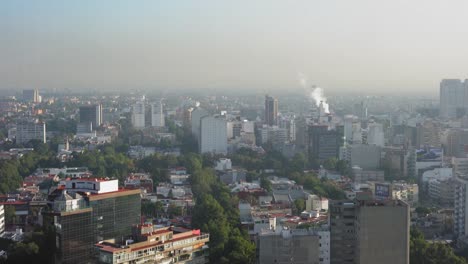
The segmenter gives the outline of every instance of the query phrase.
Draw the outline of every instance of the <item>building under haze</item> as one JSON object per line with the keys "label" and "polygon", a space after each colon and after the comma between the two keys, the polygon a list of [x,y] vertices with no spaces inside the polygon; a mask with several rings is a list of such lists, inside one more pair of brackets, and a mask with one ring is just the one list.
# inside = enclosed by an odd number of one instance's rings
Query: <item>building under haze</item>
{"label": "building under haze", "polygon": [[162,102],[160,100],[160,102],[152,104],[151,107],[151,126],[154,127],[164,127],[165,125],[165,117],[164,115]]}
{"label": "building under haze", "polygon": [[100,104],[97,104],[93,105],[79,106],[79,111],[80,123],[83,124],[92,124],[92,130],[96,130],[102,123],[102,105]]}
{"label": "building under haze", "polygon": [[199,144],[200,148],[200,153],[226,154],[227,154],[227,126],[226,117],[222,115],[209,115],[201,118],[200,123],[200,140]]}
{"label": "building under haze", "polygon": [[[332,201],[329,206],[330,238],[330,263],[339,264],[351,263],[364,264],[392,264],[396,263],[405,264],[409,264],[410,212],[410,207],[405,203],[399,200],[390,200],[386,199],[376,200],[373,199],[369,200],[339,201]],[[387,189],[387,198],[391,195]]]}
{"label": "building under haze", "polygon": [[16,124],[16,144],[23,144],[27,143],[32,140],[38,140],[43,143],[46,143],[46,123],[36,120],[19,120]]}
{"label": "building under haze", "polygon": [[278,111],[278,100],[266,94],[265,99],[265,124],[269,125],[270,126],[277,125]]}
{"label": "building under haze", "polygon": [[308,154],[310,160],[324,161],[331,158],[339,158],[340,148],[344,143],[344,130],[343,126],[338,126],[335,128],[331,128],[327,125],[310,125],[308,128]]}
{"label": "building under haze", "polygon": [[467,113],[468,105],[468,80],[462,81],[458,79],[443,79],[440,84],[440,116],[444,118],[454,118],[461,117]]}
{"label": "building under haze", "polygon": [[31,89],[29,90],[23,90],[23,95],[22,93],[23,100],[27,102],[40,103],[41,101],[41,97],[40,97],[38,89]]}
{"label": "building under haze", "polygon": [[140,101],[135,103],[132,108],[132,124],[134,128],[139,129],[143,129],[145,126],[145,106],[144,102]]}

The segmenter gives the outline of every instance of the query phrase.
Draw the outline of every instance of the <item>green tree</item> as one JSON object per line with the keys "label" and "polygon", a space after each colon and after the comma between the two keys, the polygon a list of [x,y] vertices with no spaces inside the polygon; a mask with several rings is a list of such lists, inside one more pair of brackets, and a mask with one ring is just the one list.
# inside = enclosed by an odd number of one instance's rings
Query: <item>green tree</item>
{"label": "green tree", "polygon": [[296,213],[299,214],[304,211],[306,207],[305,202],[305,200],[303,199],[298,199],[294,201],[294,205]]}

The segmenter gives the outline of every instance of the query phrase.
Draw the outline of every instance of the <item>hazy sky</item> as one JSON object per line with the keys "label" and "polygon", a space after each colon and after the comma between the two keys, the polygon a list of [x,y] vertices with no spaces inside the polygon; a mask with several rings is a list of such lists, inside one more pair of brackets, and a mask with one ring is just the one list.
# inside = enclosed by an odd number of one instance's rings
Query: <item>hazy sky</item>
{"label": "hazy sky", "polygon": [[298,77],[300,72],[327,91],[351,90],[383,92],[390,91],[424,91],[431,94],[437,94],[440,78],[468,78],[468,20],[466,16],[468,1],[409,0],[344,0],[264,1],[176,0],[123,1],[111,0],[74,1],[2,0],[0,4],[0,89],[43,88],[161,89],[192,88],[257,89],[262,92],[280,89],[301,89]]}

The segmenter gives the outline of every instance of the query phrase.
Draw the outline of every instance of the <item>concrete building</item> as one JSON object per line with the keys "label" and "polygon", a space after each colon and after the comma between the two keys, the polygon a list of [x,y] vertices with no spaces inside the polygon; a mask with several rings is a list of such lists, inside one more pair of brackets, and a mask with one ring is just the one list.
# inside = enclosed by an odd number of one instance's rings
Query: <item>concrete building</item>
{"label": "concrete building", "polygon": [[61,182],[57,189],[50,194],[48,198],[49,206],[41,212],[44,225],[54,226],[56,230],[56,263],[93,263],[93,246],[100,241],[111,239],[121,242],[132,234],[131,227],[140,223],[141,205],[140,190],[119,189],[117,180],[109,180],[93,178],[76,178]]}
{"label": "concrete building", "polygon": [[384,171],[382,170],[364,170],[361,168],[357,166],[353,166],[352,168],[354,176],[354,182],[357,183],[363,183],[369,181],[379,182],[383,182],[384,180]]}
{"label": "concrete building", "polygon": [[310,160],[315,159],[319,161],[324,161],[330,158],[339,158],[339,153],[340,147],[344,145],[343,134],[343,126],[338,126],[334,129],[332,129],[326,125],[311,125],[308,129],[308,154]]}
{"label": "concrete building", "polygon": [[27,143],[32,140],[38,140],[42,142],[42,143],[46,143],[46,124],[37,120],[19,120],[16,125],[16,144],[23,144]]}
{"label": "concrete building", "polygon": [[103,241],[96,244],[95,247],[99,253],[98,263],[107,264],[121,264],[144,263],[192,263],[201,264],[208,263],[208,250],[209,234],[204,234],[197,230],[191,230],[182,228],[172,227],[157,228],[151,224],[134,225],[132,235],[133,240],[128,240],[122,243],[117,243],[113,240]]}
{"label": "concrete building", "polygon": [[269,142],[275,146],[282,145],[284,145],[287,141],[287,130],[284,128],[280,128],[276,126],[268,126],[264,125],[263,127],[258,129],[258,133],[259,137],[258,143],[263,144],[265,144]]}
{"label": "concrete building", "polygon": [[416,146],[421,148],[426,147],[440,147],[441,145],[441,125],[433,120],[426,120],[422,123],[417,125],[416,130],[417,128],[417,139]]}
{"label": "concrete building", "polygon": [[368,124],[367,140],[367,144],[372,145],[381,146],[379,147],[384,147],[385,143],[384,133],[383,128],[383,124],[373,122]]}
{"label": "concrete building", "polygon": [[381,147],[376,145],[353,144],[345,147],[349,153],[348,155],[351,166],[357,166],[365,170],[375,170],[380,168],[381,156]]}
{"label": "concrete building", "polygon": [[23,95],[22,93],[23,100],[27,102],[40,103],[41,101],[41,97],[39,94],[39,93],[38,89],[32,89],[28,90],[23,90]]}
{"label": "concrete building", "polygon": [[329,254],[330,240],[330,235],[328,229],[294,229],[290,230],[279,226],[267,229],[262,229],[258,236],[259,238],[259,264],[270,264],[274,263],[285,264],[293,263],[314,264],[330,264]]}
{"label": "concrete building", "polygon": [[154,127],[164,127],[165,125],[165,117],[164,115],[162,102],[160,100],[160,102],[152,104],[151,107],[151,126]]}
{"label": "concrete building", "polygon": [[199,144],[200,148],[200,153],[226,154],[227,154],[227,128],[225,116],[217,115],[213,116],[205,116],[201,118],[200,125],[200,140]]}
{"label": "concrete building", "polygon": [[396,263],[409,264],[409,243],[410,221],[410,207],[405,203],[398,200],[391,200],[389,201],[360,201],[356,209],[356,224],[355,228],[356,236],[356,263],[365,264],[373,264],[377,263],[384,264],[392,264]]}
{"label": "concrete building", "polygon": [[468,175],[455,175],[455,181],[454,214],[454,233],[457,238],[461,239],[465,239],[468,235],[468,204],[467,200],[468,194],[468,187],[467,189],[468,181]]}
{"label": "concrete building", "polygon": [[409,239],[410,215],[409,206],[404,202],[397,200],[356,200],[354,201],[333,201],[330,205],[329,215],[330,229],[330,254],[331,263],[341,264],[346,263],[372,264],[376,263],[391,264],[396,263],[409,264]]}
{"label": "concrete building", "polygon": [[134,128],[139,129],[143,129],[145,126],[145,106],[144,102],[140,101],[135,103],[132,108],[132,124]]}
{"label": "concrete building", "polygon": [[79,115],[80,119],[79,123],[82,124],[92,124],[92,130],[96,130],[102,123],[102,105],[100,104],[95,104],[97,105],[92,105],[80,106],[79,109]]}
{"label": "concrete building", "polygon": [[468,112],[467,110],[468,104],[468,83],[466,79],[463,83],[460,79],[443,79],[440,84],[440,116],[444,118],[454,118],[461,117]]}
{"label": "concrete building", "polygon": [[224,158],[220,158],[217,162],[216,160],[216,164],[214,169],[217,171],[222,171],[231,170],[232,168],[232,164],[231,159]]}
{"label": "concrete building", "polygon": [[242,129],[242,122],[239,120],[230,120],[228,121],[227,122],[227,138],[230,139],[231,139],[242,136],[241,135]]}
{"label": "concrete building", "polygon": [[199,144],[200,140],[200,136],[201,132],[200,133],[201,125],[200,127],[201,118],[209,115],[209,114],[205,109],[201,108],[195,108],[191,113],[191,130],[192,134],[198,142]]}
{"label": "concrete building", "polygon": [[468,129],[454,128],[449,130],[445,132],[445,137],[442,141],[444,146],[444,153],[448,156],[463,158],[468,157]]}
{"label": "concrete building", "polygon": [[427,182],[428,188],[428,196],[434,201],[441,205],[451,207],[454,205],[455,200],[455,191],[456,181],[451,178],[447,179],[432,179]]}
{"label": "concrete building", "polygon": [[312,195],[308,195],[308,196],[305,202],[306,202],[306,211],[322,211],[320,210],[328,211],[328,207],[329,201],[328,199],[324,197],[320,197],[317,195],[316,195],[310,194]]}
{"label": "concrete building", "polygon": [[278,112],[278,101],[277,99],[267,95],[265,97],[265,124],[270,126],[277,125],[278,123],[278,118],[277,120]]}

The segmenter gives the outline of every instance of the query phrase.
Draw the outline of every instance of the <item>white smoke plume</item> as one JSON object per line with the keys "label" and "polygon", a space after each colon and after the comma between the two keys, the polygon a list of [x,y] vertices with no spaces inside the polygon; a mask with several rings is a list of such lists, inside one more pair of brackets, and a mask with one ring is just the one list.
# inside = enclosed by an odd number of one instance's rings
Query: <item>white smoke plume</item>
{"label": "white smoke plume", "polygon": [[321,88],[314,85],[313,86],[309,86],[307,78],[303,73],[299,73],[298,75],[299,77],[299,81],[301,85],[304,89],[311,102],[315,103],[315,105],[319,108],[321,101],[323,106],[325,113],[329,113],[329,105],[328,105],[326,97],[324,95],[324,90]]}

